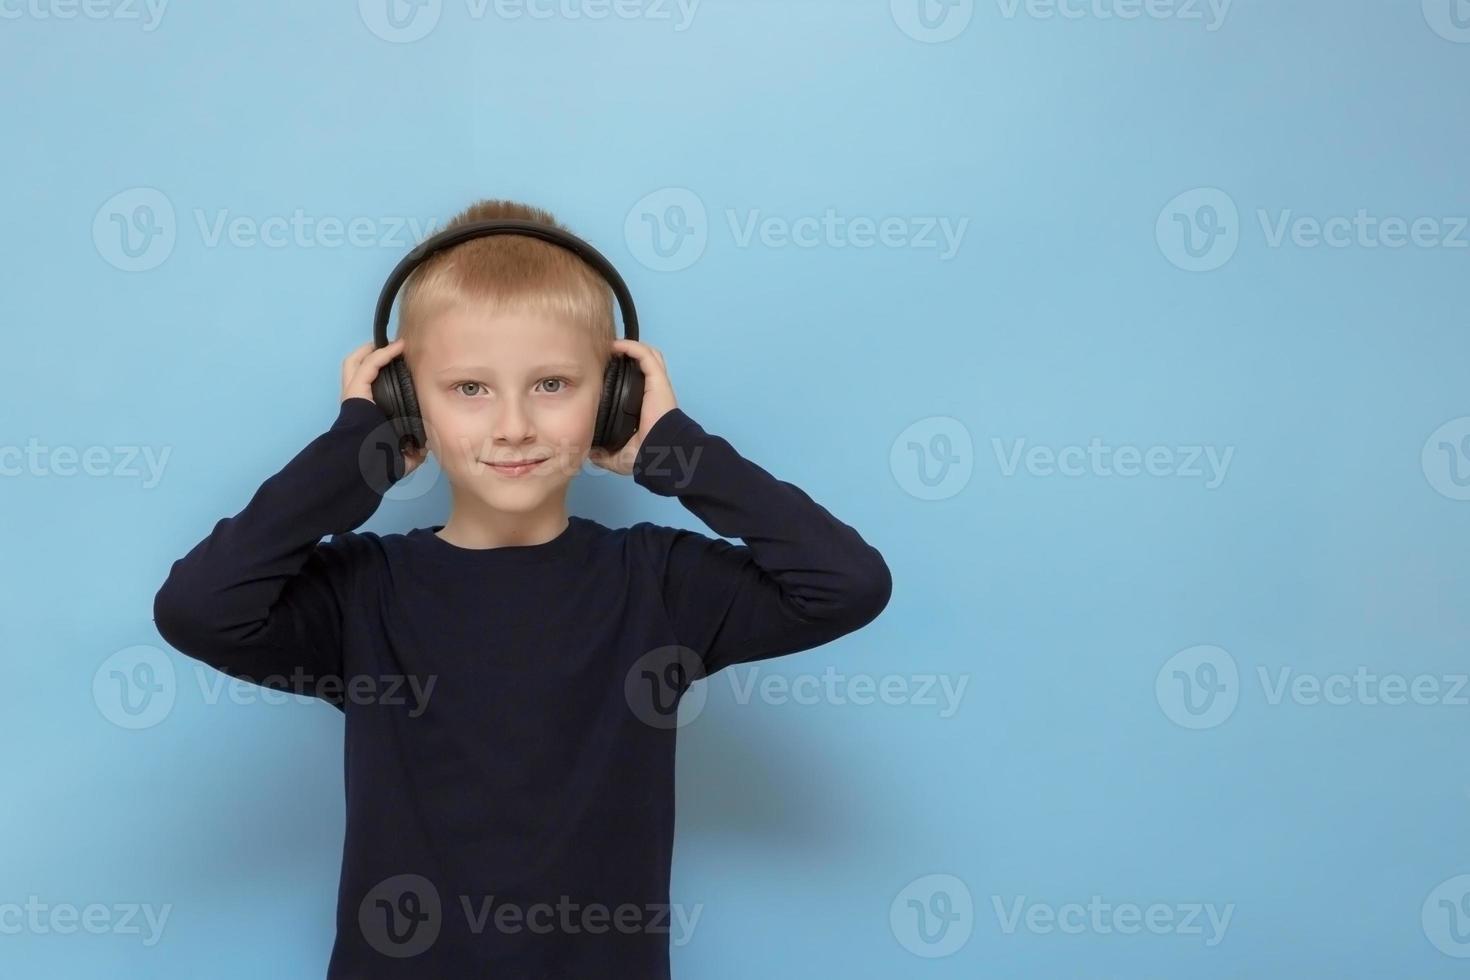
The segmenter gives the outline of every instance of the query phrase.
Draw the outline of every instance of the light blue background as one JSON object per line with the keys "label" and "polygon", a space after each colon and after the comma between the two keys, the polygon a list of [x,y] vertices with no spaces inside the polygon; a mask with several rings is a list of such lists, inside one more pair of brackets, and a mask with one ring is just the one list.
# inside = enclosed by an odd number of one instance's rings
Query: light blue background
{"label": "light blue background", "polygon": [[[6,378],[0,444],[168,453],[162,477],[63,475],[59,466],[24,467],[2,479],[5,793],[0,798],[0,904],[170,906],[161,939],[0,927],[4,977],[322,977],[329,949],[342,830],[340,714],[324,704],[211,703],[200,686],[220,679],[164,645],[151,624],[151,599],[171,564],[335,417],[341,358],[367,338],[376,290],[410,239],[366,246],[208,244],[195,218],[291,216],[441,221],[478,197],[512,197],[550,208],[621,267],[686,412],[862,531],[891,563],[892,604],[872,626],[826,647],[763,665],[755,675],[965,683],[961,703],[741,700],[723,675],[681,740],[674,901],[703,910],[691,943],[673,949],[676,978],[1463,976],[1470,914],[1452,913],[1470,869],[1470,706],[1275,701],[1259,674],[1430,676],[1445,694],[1467,669],[1470,502],[1457,499],[1469,402],[1465,248],[1271,245],[1258,215],[1436,218],[1442,237],[1466,214],[1470,52],[1445,0],[1236,0],[1218,27],[1176,16],[1109,17],[1121,0],[1072,0],[1082,18],[1045,18],[989,0],[950,11],[959,35],[937,44],[886,2],[702,2],[692,20],[472,17],[463,0],[446,0],[432,32],[409,44],[379,38],[353,2],[170,5],[153,31],[137,20],[39,17],[48,7],[5,0],[0,49]],[[821,216],[829,208],[844,218],[968,221],[958,253],[824,238],[817,247],[738,242],[729,218]],[[1060,907],[1099,901],[1232,909],[1221,942],[1204,933],[1006,928],[995,904]],[[1199,477],[1005,470],[1009,448],[1081,446],[1232,451],[1218,487]],[[178,675],[173,705],[156,725],[129,731],[94,676],[136,645],[156,647]],[[574,489],[573,510],[609,523],[693,520],[624,480],[587,476]],[[176,241],[151,268],[128,272],[111,214],[132,218],[142,187],[174,208]],[[1238,672],[1208,727],[1196,729],[1171,657],[1202,644]],[[1200,189],[1218,189],[1239,211],[1205,271],[1186,271],[1174,214],[1203,228]],[[933,874],[950,875],[946,900],[974,910],[929,944],[907,899]],[[705,210],[670,270],[639,231],[693,199]],[[388,501],[366,527],[387,532],[444,520],[443,483],[418,498]]]}

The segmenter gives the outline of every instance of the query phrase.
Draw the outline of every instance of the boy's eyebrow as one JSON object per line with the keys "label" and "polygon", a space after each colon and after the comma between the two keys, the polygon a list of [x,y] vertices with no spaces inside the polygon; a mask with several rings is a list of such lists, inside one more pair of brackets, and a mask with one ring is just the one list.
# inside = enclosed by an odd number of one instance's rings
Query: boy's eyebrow
{"label": "boy's eyebrow", "polygon": [[[477,373],[493,373],[495,369],[482,365],[454,365],[440,370],[435,373],[439,376],[454,374]],[[540,365],[530,369],[531,373],[538,373],[548,371],[556,371],[579,372],[582,366],[576,362],[557,362]]]}

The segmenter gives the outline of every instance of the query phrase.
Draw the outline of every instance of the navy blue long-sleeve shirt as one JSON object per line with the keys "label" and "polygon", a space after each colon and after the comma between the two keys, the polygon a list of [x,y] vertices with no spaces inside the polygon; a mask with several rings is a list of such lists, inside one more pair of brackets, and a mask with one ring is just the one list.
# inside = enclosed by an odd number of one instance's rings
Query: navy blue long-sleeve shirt
{"label": "navy blue long-sleeve shirt", "polygon": [[694,913],[670,906],[677,701],[692,682],[728,666],[811,649],[864,626],[887,606],[892,580],[881,554],[799,488],[777,479],[676,408],[655,422],[634,459],[634,482],[658,495],[673,496],[719,535],[742,539],[743,545],[649,522],[614,529],[574,514],[557,538],[535,545],[469,550],[435,536],[439,526],[391,534],[353,531],[373,514],[402,464],[375,487],[362,473],[363,448],[386,421],[375,401],[344,399],[335,421],[174,565],[154,601],[155,626],[177,650],[237,678],[319,697],[344,711],[346,826],[329,980],[406,977],[667,980],[670,944]]}

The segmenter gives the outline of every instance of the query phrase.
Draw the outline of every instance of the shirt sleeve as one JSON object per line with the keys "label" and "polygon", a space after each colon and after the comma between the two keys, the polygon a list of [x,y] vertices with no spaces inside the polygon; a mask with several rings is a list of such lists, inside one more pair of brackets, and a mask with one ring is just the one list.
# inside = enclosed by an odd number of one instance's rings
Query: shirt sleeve
{"label": "shirt sleeve", "polygon": [[239,514],[219,520],[208,535],[172,566],[153,603],[153,616],[160,636],[181,652],[241,680],[318,697],[339,708],[343,707],[343,618],[352,601],[355,557],[363,541],[348,533],[373,515],[385,489],[402,476],[403,460],[395,445],[385,439],[380,452],[368,443],[384,431],[385,413],[370,398],[354,397],[344,400],[332,426],[301,450],[285,467],[264,482]]}
{"label": "shirt sleeve", "polygon": [[659,495],[672,496],[720,536],[742,539],[742,546],[687,530],[644,524],[658,531],[653,556],[665,603],[679,642],[700,656],[706,676],[733,664],[766,659],[813,648],[856,630],[875,619],[888,604],[893,584],[884,558],[849,525],[841,521],[801,490],[740,455],[726,439],[710,434],[678,407],[664,414],[652,426],[634,458],[634,482]]}

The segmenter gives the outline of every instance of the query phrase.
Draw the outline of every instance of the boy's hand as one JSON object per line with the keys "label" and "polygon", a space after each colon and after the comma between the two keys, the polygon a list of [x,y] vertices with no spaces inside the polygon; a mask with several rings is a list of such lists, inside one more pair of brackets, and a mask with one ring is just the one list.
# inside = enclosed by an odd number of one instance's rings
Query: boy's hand
{"label": "boy's hand", "polygon": [[[372,384],[381,369],[402,353],[402,341],[399,337],[380,349],[371,341],[353,350],[342,363],[342,403],[353,397],[362,397],[375,402],[372,392]],[[404,474],[405,478],[427,458],[427,448],[421,448],[415,451],[406,451],[400,446],[404,461]]]}
{"label": "boy's hand", "polygon": [[636,361],[644,377],[644,389],[638,428],[625,446],[613,456],[599,448],[591,449],[588,458],[596,465],[622,475],[631,475],[634,461],[646,435],[658,419],[677,406],[675,394],[668,376],[663,354],[655,348],[641,342],[622,338],[615,338],[612,343],[613,354],[625,353]]}

